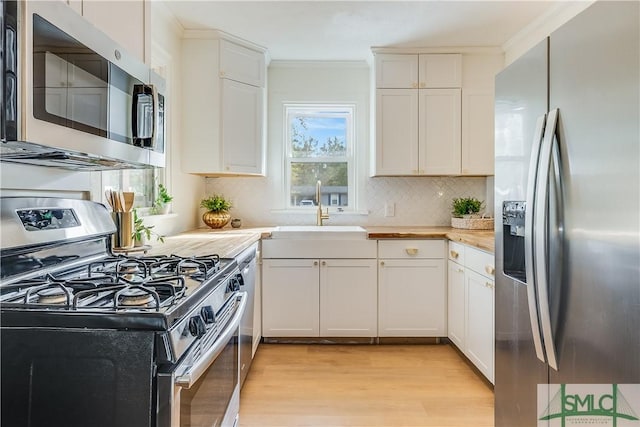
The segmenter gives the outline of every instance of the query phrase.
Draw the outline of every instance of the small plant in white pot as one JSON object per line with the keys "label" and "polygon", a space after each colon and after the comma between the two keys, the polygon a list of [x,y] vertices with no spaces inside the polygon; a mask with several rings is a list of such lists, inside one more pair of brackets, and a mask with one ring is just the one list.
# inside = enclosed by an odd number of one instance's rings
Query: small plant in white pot
{"label": "small plant in white pot", "polygon": [[162,184],[158,184],[158,194],[151,209],[151,213],[155,215],[160,214],[169,214],[171,206],[170,204],[173,198],[168,192],[167,188]]}
{"label": "small plant in white pot", "polygon": [[468,197],[466,198],[455,198],[452,202],[452,215],[451,224],[453,228],[473,229],[484,230],[493,229],[494,225],[494,220],[491,218],[485,218],[479,214],[484,206],[484,202],[472,197]]}

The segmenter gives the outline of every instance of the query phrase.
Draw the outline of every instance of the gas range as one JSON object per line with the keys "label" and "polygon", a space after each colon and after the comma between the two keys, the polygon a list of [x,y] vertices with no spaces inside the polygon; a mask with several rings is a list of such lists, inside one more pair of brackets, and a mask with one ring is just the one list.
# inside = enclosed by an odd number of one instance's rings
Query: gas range
{"label": "gas range", "polygon": [[[158,319],[158,329],[168,329],[222,282],[227,280],[225,293],[237,291],[239,277],[228,277],[237,267],[234,259],[221,259],[217,254],[193,257],[182,257],[177,255],[146,257],[112,256],[105,254],[104,258],[87,260],[78,266],[38,275],[25,274],[0,283],[0,303],[5,309],[20,312],[45,311],[50,314],[60,313],[60,317],[69,312],[74,312],[75,316],[85,315],[86,326],[100,327],[102,315],[115,312],[119,313],[120,327],[135,328],[137,319],[143,319],[146,328],[150,317]],[[29,260],[24,262],[33,266],[46,265],[40,258],[30,255]],[[70,257],[76,265],[80,257]],[[48,256],[45,262],[53,257]]]}
{"label": "gas range", "polygon": [[[0,424],[30,425],[109,426],[177,426],[180,418],[174,407],[180,400],[176,395],[195,386],[198,380],[219,365],[227,384],[223,389],[227,418],[235,419],[239,405],[238,366],[238,335],[240,320],[246,305],[246,293],[242,292],[243,278],[235,259],[226,259],[214,254],[186,257],[177,255],[132,257],[113,254],[110,249],[115,226],[107,209],[102,204],[80,200],[45,198],[1,198],[0,206],[0,337],[3,354],[0,359],[2,388],[13,392],[1,401]],[[82,413],[75,416],[69,414],[71,406]]]}
{"label": "gas range", "polygon": [[[165,338],[168,351],[161,356],[168,361],[176,361],[208,325],[216,322],[216,316],[240,289],[242,278],[234,259],[224,259],[216,254],[185,257],[177,255],[142,257],[114,255],[110,252],[109,236],[115,231],[104,205],[78,200],[14,198],[3,198],[0,209],[2,230],[20,232],[22,236],[9,236],[14,247],[1,247],[0,305],[2,325],[8,327],[40,327],[151,330],[168,332]],[[81,226],[88,228],[70,238],[58,239],[61,233]],[[24,224],[22,231],[16,222]]]}

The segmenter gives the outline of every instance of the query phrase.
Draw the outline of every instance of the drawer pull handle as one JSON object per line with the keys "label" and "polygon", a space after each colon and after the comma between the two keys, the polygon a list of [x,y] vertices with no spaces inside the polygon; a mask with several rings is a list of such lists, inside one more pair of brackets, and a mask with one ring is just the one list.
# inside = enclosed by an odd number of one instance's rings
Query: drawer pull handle
{"label": "drawer pull handle", "polygon": [[452,251],[451,249],[450,254],[452,258],[457,258],[459,257],[459,253],[453,250]]}
{"label": "drawer pull handle", "polygon": [[418,249],[416,248],[406,248],[405,250],[408,255],[413,256],[417,255],[418,251]]}
{"label": "drawer pull handle", "polygon": [[494,266],[489,265],[485,265],[485,271],[489,274],[494,276],[495,270]]}

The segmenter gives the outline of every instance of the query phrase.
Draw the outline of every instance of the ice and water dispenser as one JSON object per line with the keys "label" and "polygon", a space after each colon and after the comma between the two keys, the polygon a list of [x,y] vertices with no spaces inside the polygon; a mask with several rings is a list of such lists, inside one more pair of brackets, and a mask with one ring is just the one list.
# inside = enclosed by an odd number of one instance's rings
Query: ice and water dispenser
{"label": "ice and water dispenser", "polygon": [[504,274],[521,282],[526,284],[525,261],[525,249],[524,240],[525,218],[526,202],[522,201],[505,201],[503,204],[502,214],[503,218],[503,270]]}

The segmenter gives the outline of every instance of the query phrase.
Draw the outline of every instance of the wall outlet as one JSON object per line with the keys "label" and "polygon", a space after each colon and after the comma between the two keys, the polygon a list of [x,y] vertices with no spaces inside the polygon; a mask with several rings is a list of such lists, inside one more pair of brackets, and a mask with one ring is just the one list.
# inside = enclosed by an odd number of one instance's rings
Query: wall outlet
{"label": "wall outlet", "polygon": [[395,215],[395,203],[391,202],[392,203],[385,203],[384,210],[384,216],[387,217],[394,217]]}

